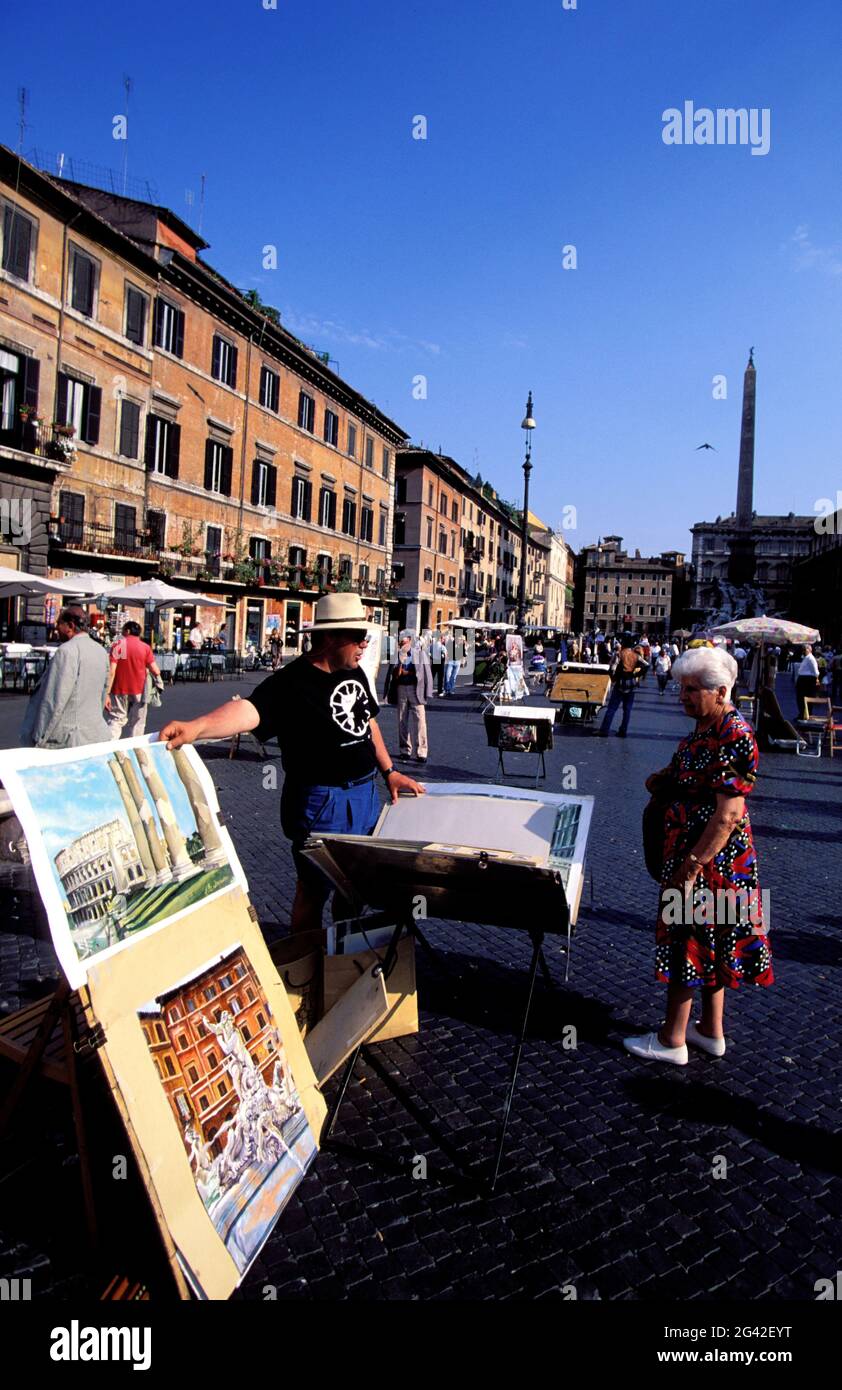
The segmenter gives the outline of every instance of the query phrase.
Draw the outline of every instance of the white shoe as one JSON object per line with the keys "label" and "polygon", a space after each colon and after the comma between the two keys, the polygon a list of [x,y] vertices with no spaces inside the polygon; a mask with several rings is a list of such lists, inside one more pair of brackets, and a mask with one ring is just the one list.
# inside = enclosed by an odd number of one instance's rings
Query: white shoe
{"label": "white shoe", "polygon": [[726,1042],[724,1038],[710,1038],[700,1033],[696,1024],[692,1021],[688,1023],[686,1037],[688,1043],[699,1048],[710,1055],[717,1057],[723,1056],[726,1050]]}
{"label": "white shoe", "polygon": [[645,1035],[625,1038],[624,1043],[625,1048],[631,1053],[646,1060],[654,1060],[667,1062],[682,1066],[687,1065],[688,1061],[688,1049],[686,1045],[676,1048],[669,1048],[660,1043],[656,1032],[652,1032]]}

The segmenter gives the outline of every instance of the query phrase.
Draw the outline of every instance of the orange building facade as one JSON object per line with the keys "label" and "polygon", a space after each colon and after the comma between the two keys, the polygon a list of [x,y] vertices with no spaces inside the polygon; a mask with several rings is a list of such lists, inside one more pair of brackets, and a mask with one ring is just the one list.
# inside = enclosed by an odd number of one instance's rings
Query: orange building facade
{"label": "orange building facade", "polygon": [[[0,147],[0,426],[0,498],[26,501],[27,525],[3,525],[0,562],[58,578],[92,570],[129,581],[155,575],[225,602],[225,609],[176,609],[166,618],[165,637],[200,620],[209,632],[224,628],[229,649],[263,645],[274,626],[292,636],[310,617],[319,594],[335,588],[359,591],[373,621],[387,624],[396,600],[392,590],[392,539],[395,451],[407,441],[405,433],[337,375],[325,360],[211,268],[200,256],[208,245],[171,211],[51,178]],[[25,616],[34,621],[37,607],[31,599]]]}

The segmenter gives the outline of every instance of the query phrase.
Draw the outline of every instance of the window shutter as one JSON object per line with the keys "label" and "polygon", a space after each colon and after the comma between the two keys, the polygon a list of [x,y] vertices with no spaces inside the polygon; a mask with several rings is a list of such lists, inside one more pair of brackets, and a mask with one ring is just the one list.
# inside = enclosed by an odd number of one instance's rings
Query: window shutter
{"label": "window shutter", "polygon": [[6,225],[4,229],[4,268],[21,279],[27,280],[29,276],[29,268],[32,231],[32,225],[26,217],[16,213],[10,208],[6,208]]}
{"label": "window shutter", "polygon": [[329,507],[328,524],[331,529],[335,529],[336,525],[337,503],[337,496],[335,492],[329,493]]}
{"label": "window shutter", "polygon": [[303,519],[309,522],[311,519],[312,503],[312,482],[309,480],[304,480],[304,496]]}
{"label": "window shutter", "polygon": [[82,431],[85,441],[90,444],[97,444],[99,440],[102,392],[100,387],[88,386],[85,393],[85,407],[82,426]]}
{"label": "window shutter", "polygon": [[220,373],[221,339],[215,334],[212,340],[212,355],[211,374],[214,379],[219,379]]}
{"label": "window shutter", "polygon": [[63,424],[67,423],[68,389],[68,384],[69,378],[65,373],[59,372],[57,378],[57,406],[56,423]]}
{"label": "window shutter", "polygon": [[34,410],[37,410],[39,385],[40,365],[38,359],[24,356],[23,361],[22,396],[22,403],[29,406]]}
{"label": "window shutter", "polygon": [[154,304],[153,315],[153,344],[156,346],[162,346],[161,335],[162,300],[156,297]]}
{"label": "window shutter", "polygon": [[175,339],[173,347],[174,355],[180,358],[183,357],[184,347],[184,323],[185,317],[183,311],[175,310]]}
{"label": "window shutter", "polygon": [[205,455],[204,486],[206,490],[211,490],[213,479],[213,459],[214,443],[209,438],[206,442]]}
{"label": "window shutter", "polygon": [[180,447],[180,439],[181,427],[177,424],[171,422],[169,430],[169,441],[167,465],[167,473],[170,478],[177,479],[179,475]]}
{"label": "window shutter", "polygon": [[136,458],[138,454],[139,422],[139,407],[133,402],[124,399],[121,404],[120,421],[120,436],[119,451],[124,457]]}
{"label": "window shutter", "polygon": [[147,417],[145,443],[145,464],[147,471],[152,471],[154,467],[156,438],[157,432],[157,417],[150,413]]}
{"label": "window shutter", "polygon": [[279,391],[280,379],[277,374],[272,374],[271,381],[271,407],[274,413],[278,413],[279,409]]}
{"label": "window shutter", "polygon": [[297,480],[294,476],[291,481],[290,508],[290,513],[293,518],[296,516],[296,504]]}
{"label": "window shutter", "polygon": [[232,488],[233,458],[233,448],[225,446],[222,451],[221,482],[221,493],[226,496],[231,496]]}
{"label": "window shutter", "polygon": [[236,346],[232,346],[230,350],[230,373],[229,384],[232,388],[236,388],[237,374],[238,352]]}
{"label": "window shutter", "polygon": [[74,256],[73,279],[73,307],[86,316],[91,317],[93,308],[94,266],[87,256],[77,253]]}
{"label": "window shutter", "polygon": [[259,481],[260,477],[259,470],[259,462],[255,460],[252,466],[251,493],[251,505],[258,505],[259,493]]}
{"label": "window shutter", "polygon": [[266,505],[273,508],[276,506],[277,484],[277,468],[272,465],[267,465],[267,482]]}
{"label": "window shutter", "polygon": [[128,285],[127,292],[126,335],[129,340],[142,345],[144,333],[144,316],[145,302],[142,295],[132,287]]}

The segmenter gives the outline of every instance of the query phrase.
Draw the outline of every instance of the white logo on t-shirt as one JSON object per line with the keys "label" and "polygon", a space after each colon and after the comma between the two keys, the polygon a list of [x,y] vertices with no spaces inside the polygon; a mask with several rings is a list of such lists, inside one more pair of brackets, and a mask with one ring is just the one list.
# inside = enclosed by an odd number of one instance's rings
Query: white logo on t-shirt
{"label": "white logo on t-shirt", "polygon": [[334,721],[342,730],[359,738],[365,735],[370,723],[369,702],[364,688],[358,680],[349,679],[340,683],[333,692],[330,700],[331,714]]}

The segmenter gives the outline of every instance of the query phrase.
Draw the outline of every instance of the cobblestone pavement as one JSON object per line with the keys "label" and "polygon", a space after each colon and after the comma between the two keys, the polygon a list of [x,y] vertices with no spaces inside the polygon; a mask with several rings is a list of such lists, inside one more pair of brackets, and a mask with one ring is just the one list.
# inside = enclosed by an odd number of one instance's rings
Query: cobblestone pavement
{"label": "cobblestone pavement", "polygon": [[[371,1066],[360,1067],[341,1112],[341,1137],[362,1145],[408,1146],[428,1159],[427,1180],[387,1173],[360,1159],[324,1151],[300,1187],[243,1287],[242,1298],[262,1298],[271,1284],[280,1298],[495,1299],[552,1295],[573,1284],[580,1299],[815,1299],[815,1280],[834,1277],[842,1256],[842,1038],[842,932],[839,918],[842,763],[766,754],[750,805],[764,887],[770,890],[777,984],[768,991],[736,991],[726,1003],[727,1056],[716,1061],[693,1052],[685,1070],[637,1062],[622,1050],[623,1035],[650,1029],[662,1018],[664,989],[653,980],[653,918],[657,893],[644,868],[639,836],[645,774],[666,762],[688,723],[672,696],[660,698],[650,680],[639,694],[627,740],[559,729],[548,763],[548,789],[561,790],[563,769],[575,767],[578,792],[596,796],[583,900],[567,985],[558,943],[547,952],[556,989],[538,988],[500,1183],[489,1200],[453,1180],[440,1146],[403,1110]],[[499,1116],[530,951],[525,933],[430,921],[427,935],[449,969],[445,974],[419,957],[420,1034],[378,1048],[387,1073],[400,1077],[470,1165],[483,1162]],[[278,792],[263,789],[263,756],[246,744],[235,762],[221,745],[204,749],[267,936],[285,932],[295,878],[278,824]],[[490,780],[496,763],[470,692],[461,691],[453,700],[433,700],[429,711],[430,751],[426,780]],[[10,882],[0,946],[0,992],[6,1010],[30,998],[56,970],[50,946],[20,933],[18,894]],[[211,707],[235,688],[248,695],[252,677],[239,686],[184,686],[169,693],[157,721]],[[9,696],[0,700],[0,743],[13,745],[24,701]],[[0,1274],[46,1258],[15,1234]],[[396,748],[394,711],[385,706],[380,719],[390,748]],[[578,1048],[565,1049],[563,1028],[577,1027]],[[790,681],[781,677],[779,695],[792,708]],[[725,1157],[726,1177],[713,1178],[714,1161]]]}

